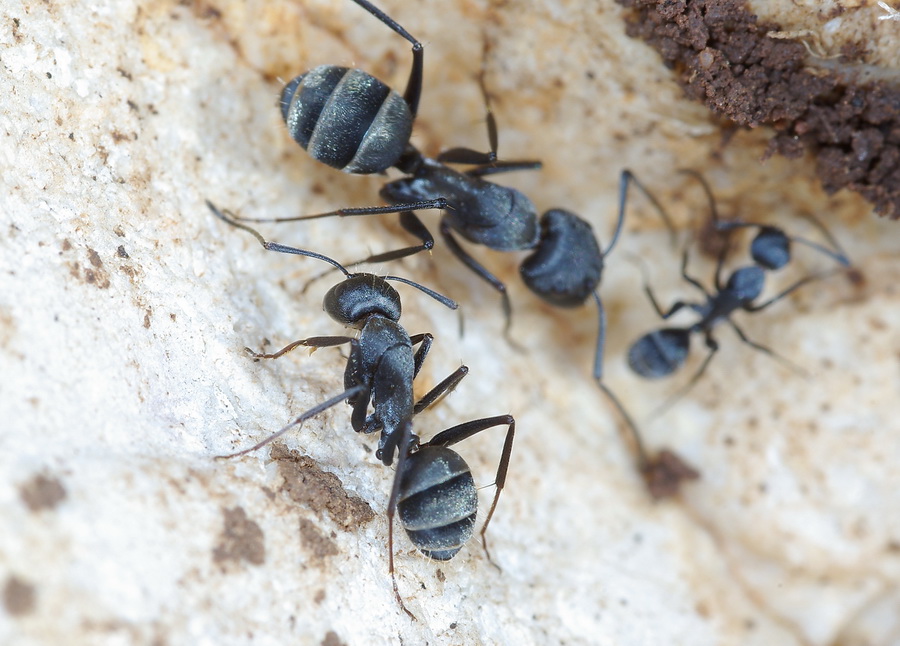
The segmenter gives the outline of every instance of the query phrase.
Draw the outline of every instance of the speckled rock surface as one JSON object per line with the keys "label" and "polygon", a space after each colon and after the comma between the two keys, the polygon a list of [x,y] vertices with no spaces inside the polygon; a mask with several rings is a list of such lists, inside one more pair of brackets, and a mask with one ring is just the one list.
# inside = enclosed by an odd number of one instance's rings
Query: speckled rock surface
{"label": "speckled rock surface", "polygon": [[[263,251],[254,240],[212,218],[202,202],[206,198],[250,216],[287,216],[376,203],[380,178],[349,177],[313,162],[287,137],[275,103],[283,79],[322,63],[359,65],[401,88],[408,72],[409,45],[348,1],[269,2],[6,3],[0,13],[0,183],[0,589],[0,643],[21,644],[559,644],[888,644],[900,642],[900,477],[895,466],[900,458],[900,264],[896,224],[876,219],[858,196],[823,196],[809,162],[761,161],[766,137],[739,132],[726,145],[703,109],[687,101],[651,49],[627,36],[614,2],[384,2],[383,7],[426,44],[426,87],[413,141],[429,152],[460,144],[484,149],[483,108],[476,83],[484,35],[492,45],[485,63],[505,159],[540,157],[545,170],[502,178],[528,192],[540,209],[562,206],[588,217],[605,246],[614,225],[619,170],[629,166],[658,194],[684,228],[705,214],[704,196],[677,168],[694,167],[709,177],[724,215],[773,221],[807,235],[803,212],[817,213],[847,248],[858,274],[826,280],[741,323],[747,334],[808,371],[805,378],[743,345],[727,327],[717,334],[723,348],[698,387],[666,415],[649,415],[699,364],[699,353],[678,378],[648,385],[627,373],[624,351],[637,336],[659,325],[627,253],[644,256],[661,301],[694,296],[678,277],[678,258],[645,200],[635,195],[621,247],[609,258],[602,293],[610,315],[607,379],[644,427],[650,447],[673,446],[703,473],[674,501],[653,504],[642,487],[612,413],[589,378],[596,324],[593,310],[555,310],[538,302],[518,282],[515,256],[476,251],[511,286],[519,353],[504,342],[497,298],[442,248],[391,267],[463,302],[467,333],[460,339],[457,316],[411,290],[403,290],[405,327],[437,337],[416,388],[422,394],[464,361],[472,371],[455,392],[416,423],[424,438],[467,419],[512,412],[520,424],[507,485],[489,531],[497,571],[474,541],[449,563],[428,562],[397,534],[399,589],[417,622],[397,609],[387,572],[385,509],[393,473],[374,458],[374,439],[353,434],[342,405],[286,435],[282,447],[223,463],[213,456],[251,445],[301,411],[341,391],[343,359],[334,349],[253,363],[242,348],[278,347],[299,337],[345,333],[320,310],[325,283],[300,294],[305,279],[321,269],[312,262]],[[388,217],[266,227],[269,237],[347,259],[400,245],[402,230]],[[459,444],[487,503],[503,437],[499,429]],[[797,261],[774,280],[769,293],[828,262],[798,250]],[[691,272],[711,280],[713,262],[695,253]]]}

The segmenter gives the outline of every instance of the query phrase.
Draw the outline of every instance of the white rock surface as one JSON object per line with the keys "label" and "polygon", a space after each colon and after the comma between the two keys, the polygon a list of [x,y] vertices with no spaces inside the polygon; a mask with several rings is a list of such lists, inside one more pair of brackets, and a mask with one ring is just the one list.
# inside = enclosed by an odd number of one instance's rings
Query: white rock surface
{"label": "white rock surface", "polygon": [[[352,434],[346,407],[339,406],[285,437],[286,448],[314,462],[272,461],[268,451],[225,463],[211,457],[251,444],[342,388],[343,359],[335,350],[254,364],[241,349],[342,332],[320,309],[325,284],[299,294],[316,263],[271,253],[208,214],[204,198],[253,216],[285,216],[376,203],[380,178],[349,177],[313,162],[287,136],[274,103],[283,80],[320,63],[357,64],[402,88],[409,66],[409,46],[347,1],[85,2],[7,2],[0,13],[0,375],[0,644],[689,644],[900,644],[900,471],[900,316],[898,224],[877,220],[856,195],[823,196],[808,163],[759,162],[766,140],[758,133],[739,133],[726,145],[702,108],[686,102],[651,50],[624,36],[620,9],[611,2],[384,2],[383,7],[426,44],[426,88],[414,137],[429,153],[460,144],[484,149],[483,110],[476,84],[484,32],[492,46],[486,63],[505,159],[540,157],[546,169],[503,179],[526,190],[541,209],[562,205],[591,219],[604,245],[613,226],[619,170],[631,166],[683,222],[706,213],[701,192],[674,169],[688,165],[708,175],[724,213],[803,228],[802,211],[817,213],[846,246],[863,279],[823,281],[758,316],[740,319],[747,333],[809,371],[805,379],[740,343],[727,328],[717,334],[723,348],[700,385],[668,414],[652,421],[648,414],[699,365],[700,352],[679,378],[648,385],[627,374],[623,352],[636,336],[659,325],[625,254],[641,254],[651,263],[654,288],[665,302],[692,295],[677,275],[678,260],[645,202],[637,198],[620,248],[609,260],[602,291],[611,319],[607,364],[609,382],[645,426],[649,445],[675,447],[703,473],[678,502],[652,503],[641,486],[611,413],[589,378],[596,324],[593,310],[556,311],[538,302],[519,284],[513,255],[477,252],[512,287],[520,354],[503,341],[497,298],[444,250],[391,267],[463,302],[467,334],[459,339],[456,316],[410,290],[403,291],[407,329],[433,332],[437,340],[417,386],[422,394],[464,361],[473,370],[456,392],[418,422],[424,437],[466,419],[511,412],[520,423],[509,480],[488,535],[502,573],[491,566],[475,541],[449,563],[428,562],[397,534],[399,587],[417,622],[398,611],[387,574],[385,508],[393,473],[374,459],[373,439]],[[267,236],[347,259],[402,244],[394,217],[266,227]],[[503,437],[498,429],[458,446],[481,485],[491,484]],[[822,258],[800,252],[779,285],[823,266]],[[895,44],[894,21],[881,21],[872,47]],[[711,277],[712,264],[696,256],[693,273]],[[882,13],[855,1],[852,12]]]}

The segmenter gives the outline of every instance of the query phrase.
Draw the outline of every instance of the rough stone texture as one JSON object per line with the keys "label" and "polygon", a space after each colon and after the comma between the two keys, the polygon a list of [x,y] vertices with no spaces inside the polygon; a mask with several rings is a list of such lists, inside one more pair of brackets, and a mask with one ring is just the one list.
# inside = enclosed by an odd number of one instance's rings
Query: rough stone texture
{"label": "rough stone texture", "polygon": [[[835,43],[827,43],[833,53],[829,55],[820,32],[814,29],[786,29],[782,24],[759,20],[751,3],[741,0],[617,0],[636,11],[629,17],[629,35],[644,39],[659,51],[666,66],[674,69],[687,94],[737,126],[754,128],[765,125],[775,129],[769,148],[791,158],[801,157],[807,148],[817,159],[817,172],[827,193],[847,188],[858,192],[875,205],[876,212],[900,220],[900,80],[897,73],[867,63],[870,46],[869,35],[846,40],[838,49]],[[846,6],[828,11],[820,22],[822,33],[844,31],[840,15],[853,9]],[[878,18],[875,11],[865,11],[874,31]],[[887,37],[892,47],[896,49],[899,39]],[[819,16],[809,15],[811,23]]]}
{"label": "rough stone texture", "polygon": [[[426,44],[426,86],[414,140],[431,153],[448,146],[484,147],[483,109],[476,84],[483,30],[492,45],[486,63],[505,158],[543,158],[545,170],[503,178],[527,190],[541,209],[562,206],[590,218],[604,247],[612,231],[619,169],[630,166],[657,192],[681,227],[699,223],[707,208],[702,193],[675,169],[696,167],[709,177],[723,215],[770,220],[805,235],[814,235],[797,213],[816,212],[845,245],[859,268],[855,280],[832,278],[742,323],[747,333],[809,371],[806,379],[742,345],[727,328],[718,333],[722,349],[702,383],[666,416],[650,420],[649,411],[680,386],[700,354],[674,379],[649,385],[627,374],[623,352],[635,337],[658,325],[627,253],[645,257],[662,301],[694,295],[677,277],[678,258],[646,200],[635,194],[626,232],[608,262],[602,291],[610,319],[608,381],[643,425],[649,446],[674,448],[703,474],[676,502],[652,504],[620,438],[615,418],[588,377],[597,326],[593,310],[554,310],[535,301],[517,281],[516,256],[476,252],[511,285],[521,354],[503,342],[496,297],[442,248],[391,267],[463,302],[467,335],[458,338],[458,317],[411,290],[404,290],[404,324],[413,332],[432,331],[437,339],[416,386],[422,394],[464,361],[472,372],[453,394],[417,422],[423,437],[469,418],[513,412],[519,425],[509,478],[488,535],[501,573],[489,564],[476,540],[446,564],[428,562],[397,532],[398,584],[416,623],[397,609],[387,572],[385,507],[393,474],[375,459],[373,438],[352,434],[346,407],[338,406],[283,437],[287,456],[304,456],[311,471],[333,474],[325,496],[299,495],[292,462],[265,451],[228,462],[213,457],[246,447],[341,389],[342,357],[333,349],[254,363],[242,348],[271,348],[303,336],[344,333],[320,309],[325,284],[299,294],[318,264],[263,251],[254,240],[210,217],[204,198],[249,215],[288,215],[375,203],[381,178],[349,177],[312,162],[286,135],[275,104],[282,80],[321,63],[357,64],[402,88],[410,63],[408,44],[347,1],[172,2],[11,2],[0,11],[0,183],[0,579],[4,587],[1,644],[191,643],[418,644],[885,644],[900,641],[899,429],[897,424],[900,261],[894,223],[875,219],[860,197],[843,191],[827,198],[813,178],[814,161],[760,160],[768,145],[761,132],[737,132],[728,141],[643,43],[625,36],[622,9],[610,2],[384,3],[385,8]],[[265,227],[266,235],[347,259],[406,243],[394,217]],[[501,430],[459,444],[489,502]],[[828,263],[798,249],[797,260],[767,290]],[[40,479],[60,485],[50,497],[23,494]],[[707,280],[713,266],[697,253],[690,268]],[[243,558],[215,561],[224,539]],[[340,513],[320,505],[359,499]]]}

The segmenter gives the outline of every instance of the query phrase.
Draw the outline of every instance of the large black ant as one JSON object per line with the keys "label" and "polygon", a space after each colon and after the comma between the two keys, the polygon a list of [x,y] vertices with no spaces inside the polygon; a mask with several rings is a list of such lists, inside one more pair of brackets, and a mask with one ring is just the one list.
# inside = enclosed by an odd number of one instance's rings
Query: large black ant
{"label": "large black ant", "polygon": [[[296,417],[282,429],[247,449],[221,457],[226,458],[241,456],[261,448],[303,422],[345,400],[352,406],[351,425],[355,431],[366,433],[382,431],[376,456],[388,467],[392,464],[396,452],[399,456],[387,509],[389,568],[395,597],[405,612],[414,619],[400,597],[394,571],[393,548],[393,518],[396,510],[409,538],[419,551],[438,561],[452,558],[472,536],[477,512],[477,489],[465,460],[449,447],[489,428],[506,425],[508,429],[495,479],[496,493],[480,533],[484,549],[490,560],[485,533],[505,483],[515,430],[515,420],[510,414],[469,421],[444,430],[423,444],[412,430],[412,419],[458,385],[469,371],[463,365],[415,402],[412,385],[427,355],[434,337],[427,333],[410,336],[398,322],[401,312],[400,296],[387,280],[399,281],[417,288],[453,310],[457,303],[415,282],[393,276],[380,277],[364,273],[351,273],[336,261],[322,254],[267,241],[255,230],[235,220],[229,212],[223,212],[207,201],[209,209],[224,222],[251,233],[265,249],[320,259],[344,273],[346,280],[329,289],[324,299],[324,309],[335,321],[360,330],[358,338],[343,336],[313,337],[296,341],[272,354],[252,353],[255,358],[275,359],[299,347],[323,348],[350,344],[351,348],[344,375],[345,391]],[[370,401],[375,411],[368,415]]]}
{"label": "large black ant", "polygon": [[691,326],[662,328],[647,333],[632,344],[628,352],[628,364],[637,375],[650,379],[663,378],[673,373],[684,364],[688,356],[691,335],[702,332],[709,353],[687,384],[666,401],[657,411],[663,410],[683,396],[701,378],[719,347],[712,334],[713,328],[721,322],[727,322],[745,344],[794,368],[792,364],[764,346],[751,340],[730,317],[737,311],[758,312],[776,303],[807,283],[832,275],[834,271],[819,272],[800,279],[776,295],[761,303],[755,304],[764,289],[765,272],[783,268],[790,260],[790,242],[805,244],[830,257],[843,266],[849,266],[849,261],[828,231],[815,218],[810,218],[824,233],[837,252],[802,238],[790,236],[780,228],[770,225],[737,221],[723,221],[719,219],[711,190],[703,178],[695,171],[683,170],[700,182],[709,202],[712,220],[716,231],[725,232],[741,228],[755,228],[759,230],[751,245],[751,256],[756,264],[737,268],[723,285],[721,274],[728,248],[727,243],[721,246],[714,276],[714,293],[710,293],[699,281],[687,274],[688,248],[684,249],[681,266],[681,277],[704,295],[703,302],[676,301],[666,312],[661,308],[645,278],[644,290],[658,315],[665,321],[682,309],[690,309],[700,316]]}

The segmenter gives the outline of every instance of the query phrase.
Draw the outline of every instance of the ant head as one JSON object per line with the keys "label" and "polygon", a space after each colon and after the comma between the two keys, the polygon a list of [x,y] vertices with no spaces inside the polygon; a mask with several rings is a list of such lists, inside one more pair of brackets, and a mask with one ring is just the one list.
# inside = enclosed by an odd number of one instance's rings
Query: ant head
{"label": "ant head", "polygon": [[650,332],[639,339],[629,348],[627,360],[630,368],[639,376],[649,379],[655,379],[665,377],[676,371],[685,361],[689,351],[690,335],[690,330],[685,328],[665,328]]}
{"label": "ant head", "polygon": [[743,302],[750,302],[756,299],[761,293],[763,289],[765,277],[764,270],[758,266],[749,266],[737,269],[729,278],[727,284],[726,289],[732,292]]}
{"label": "ant head", "polygon": [[790,262],[790,240],[786,234],[778,228],[767,226],[761,226],[759,232],[752,241],[750,249],[752,258],[756,264],[768,270],[778,270]]}
{"label": "ant head", "polygon": [[401,303],[399,293],[382,278],[371,274],[360,273],[350,275],[347,279],[331,288],[325,295],[323,306],[325,311],[336,321],[350,327],[362,327],[369,316],[379,315],[394,321],[399,320],[401,313]]}

